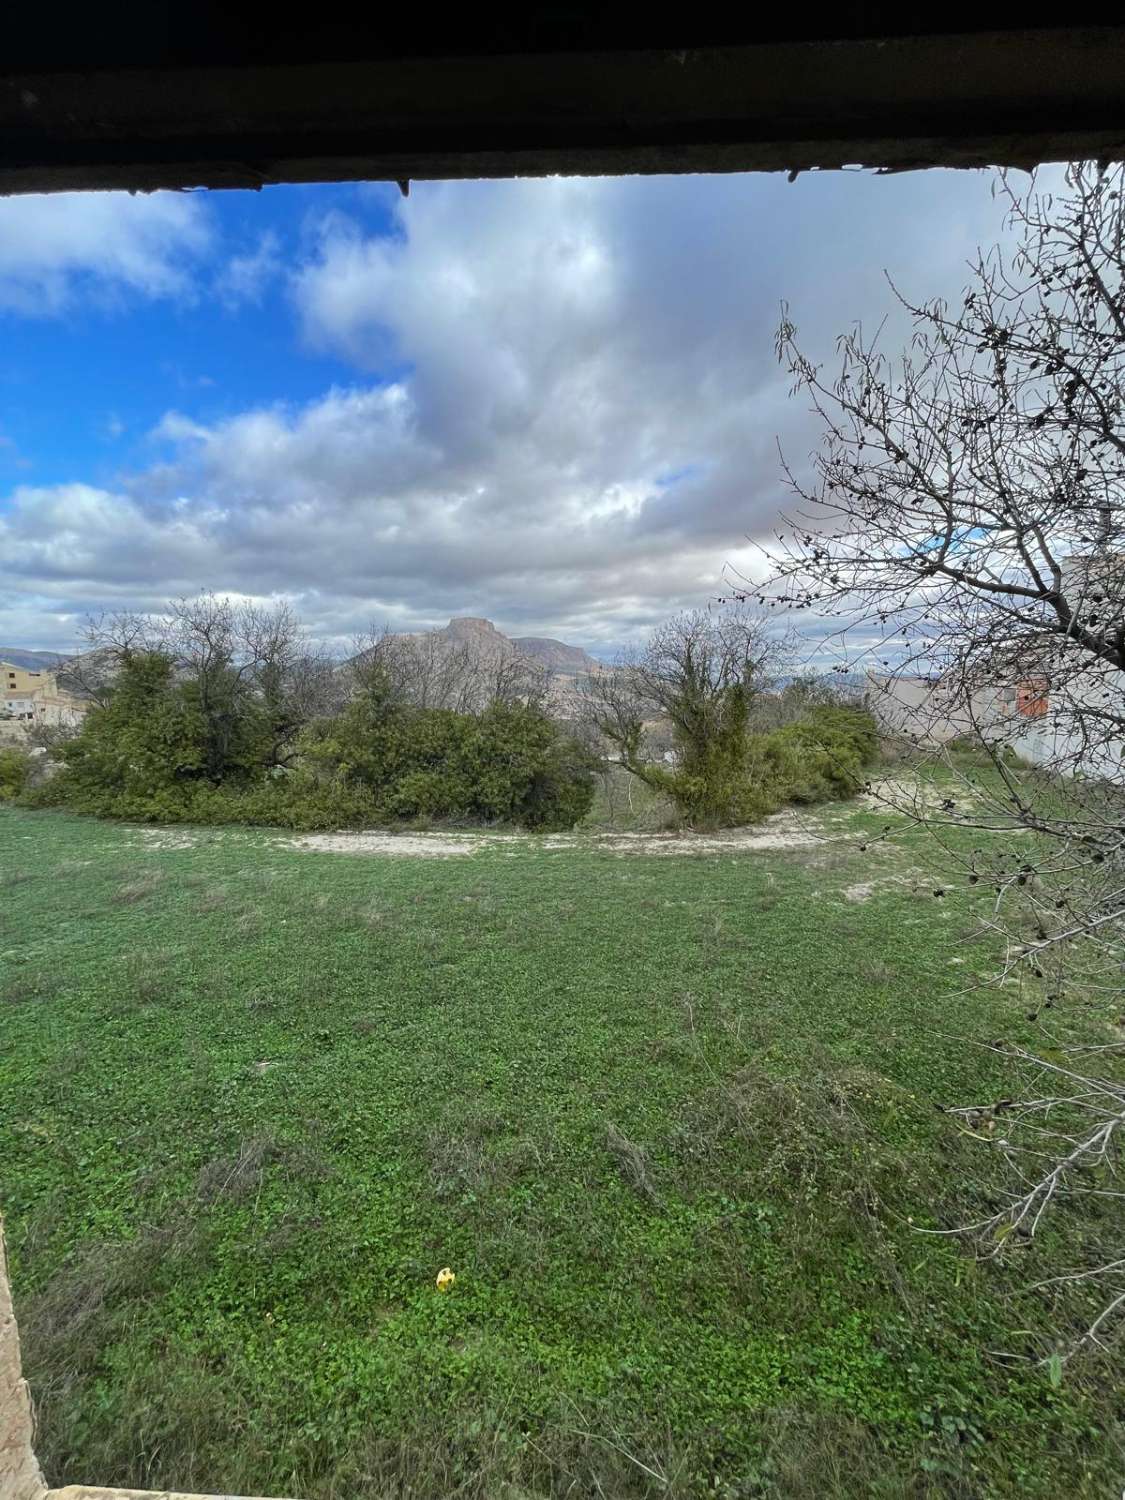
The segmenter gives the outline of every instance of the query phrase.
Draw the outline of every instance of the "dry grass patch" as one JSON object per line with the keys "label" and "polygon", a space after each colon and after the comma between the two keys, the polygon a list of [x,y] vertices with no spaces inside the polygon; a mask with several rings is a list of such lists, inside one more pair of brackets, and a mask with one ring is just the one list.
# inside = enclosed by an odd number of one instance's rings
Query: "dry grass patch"
{"label": "dry grass patch", "polygon": [[143,900],[154,894],[164,883],[166,876],[162,870],[150,869],[141,872],[120,884],[115,891],[115,901],[126,904],[133,904]]}
{"label": "dry grass patch", "polygon": [[281,1159],[284,1148],[275,1140],[267,1135],[245,1139],[232,1154],[215,1157],[202,1167],[197,1177],[196,1194],[203,1203],[212,1203],[220,1199],[238,1200],[249,1196],[260,1188],[268,1165]]}
{"label": "dry grass patch", "polygon": [[232,894],[230,888],[225,885],[206,881],[202,886],[201,891],[194,901],[194,908],[198,913],[207,914],[223,910],[230,906],[232,901]]}
{"label": "dry grass patch", "polygon": [[500,1117],[484,1113],[453,1127],[435,1127],[426,1134],[424,1148],[436,1196],[446,1201],[506,1188],[528,1174],[543,1169],[543,1156],[535,1142],[525,1137],[512,1138],[507,1135],[507,1126]]}
{"label": "dry grass patch", "polygon": [[200,1228],[190,1215],[179,1215],[167,1225],[145,1228],[133,1239],[121,1241],[87,1240],[71,1253],[45,1285],[29,1297],[20,1299],[17,1307],[26,1376],[31,1382],[41,1418],[76,1385],[90,1377],[103,1351],[152,1290],[158,1271],[190,1257],[200,1245]]}
{"label": "dry grass patch", "polygon": [[655,1185],[652,1166],[648,1152],[641,1146],[626,1136],[611,1122],[606,1129],[605,1146],[622,1177],[635,1193],[654,1208],[661,1208],[661,1199]]}
{"label": "dry grass patch", "polygon": [[9,1004],[21,1004],[52,999],[62,988],[62,978],[51,970],[43,968],[31,969],[20,969],[6,978],[0,988],[0,1000]]}
{"label": "dry grass patch", "polygon": [[238,915],[234,924],[236,933],[243,938],[253,937],[263,930],[265,918],[263,913],[257,906],[246,906]]}
{"label": "dry grass patch", "polygon": [[896,982],[900,976],[898,967],[879,958],[862,958],[857,966],[859,975],[869,983],[876,986],[881,986]]}
{"label": "dry grass patch", "polygon": [[268,1134],[245,1138],[232,1153],[216,1156],[201,1168],[196,1181],[196,1196],[202,1203],[213,1204],[221,1200],[239,1202],[260,1191],[270,1166],[280,1166],[291,1181],[323,1181],[331,1172],[330,1164],[308,1141],[297,1143],[282,1142]]}
{"label": "dry grass patch", "polygon": [[174,950],[167,948],[159,948],[130,954],[125,965],[126,985],[132,996],[143,1004],[153,1004],[167,997],[173,985],[174,979],[173,967],[178,956]]}

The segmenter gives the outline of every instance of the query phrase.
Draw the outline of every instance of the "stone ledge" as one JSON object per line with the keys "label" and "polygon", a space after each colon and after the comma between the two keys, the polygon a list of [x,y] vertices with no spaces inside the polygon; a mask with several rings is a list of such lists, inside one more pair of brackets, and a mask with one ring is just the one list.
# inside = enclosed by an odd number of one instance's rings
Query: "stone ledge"
{"label": "stone ledge", "polygon": [[0,1497],[4,1500],[40,1500],[46,1489],[32,1448],[33,1428],[32,1410],[28,1390],[21,1373],[19,1340],[9,1289],[2,1229],[0,1223]]}

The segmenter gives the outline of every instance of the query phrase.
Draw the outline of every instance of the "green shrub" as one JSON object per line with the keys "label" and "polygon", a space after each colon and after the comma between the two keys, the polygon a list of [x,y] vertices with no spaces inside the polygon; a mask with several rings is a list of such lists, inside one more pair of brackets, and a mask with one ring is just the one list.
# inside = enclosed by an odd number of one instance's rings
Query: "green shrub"
{"label": "green shrub", "polygon": [[61,747],[66,779],[59,792],[71,790],[98,800],[103,793],[116,793],[129,798],[156,796],[202,774],[206,752],[204,719],[198,708],[176,683],[172,659],[158,652],[135,653],[123,662],[108,704],[94,707],[86,714],[81,733]]}
{"label": "green shrub", "polygon": [[215,720],[201,712],[193,686],[177,682],[169,658],[145,652],[126,660],[107,706],[90,710],[81,733],[62,748],[63,770],[25,798],[32,806],[64,806],[87,814],[149,822],[241,823],[308,830],[418,819],[513,822],[544,831],[570,827],[588,812],[594,793],[593,766],[585,753],[535,706],[497,704],[478,715],[414,708],[376,682],[339,714],[313,723],[301,738],[296,769],[267,766],[253,747],[253,714],[230,726],[223,777],[215,778]]}
{"label": "green shrub", "polygon": [[21,750],[14,748],[1,748],[0,753],[0,801],[14,800],[20,793],[26,784],[30,769],[30,760]]}
{"label": "green shrub", "polygon": [[808,804],[851,797],[863,783],[865,769],[878,753],[878,731],[874,719],[863,710],[831,706],[813,708],[801,721],[771,732],[747,734],[740,744],[735,738],[715,746],[715,753],[696,770],[645,767],[648,784],[672,797],[695,828],[744,826],[756,822],[788,803]]}
{"label": "green shrub", "polygon": [[[477,715],[414,707],[376,677],[341,713],[311,723],[298,739],[295,769],[268,765],[255,744],[254,713],[232,722],[219,755],[215,714],[201,709],[194,686],[177,681],[172,661],[158,653],[138,653],[125,661],[108,704],[90,710],[80,733],[61,748],[63,770],[44,785],[27,791],[25,758],[9,751],[7,777],[0,771],[0,797],[23,796],[33,806],[64,806],[87,814],[150,822],[237,823],[307,830],[420,820],[515,824],[543,832],[573,828],[592,807],[595,787],[592,756],[533,704],[496,703]],[[736,685],[717,704],[709,737],[698,736],[677,766],[645,764],[643,780],[671,798],[692,826],[700,829],[751,824],[789,802],[810,803],[853,795],[878,749],[878,733],[872,716],[856,708],[813,705],[801,720],[765,734],[747,732],[745,693]],[[220,778],[211,769],[220,761],[226,769]]]}
{"label": "green shrub", "polygon": [[786,800],[806,804],[852,796],[862,784],[864,770],[874,760],[878,750],[878,731],[874,718],[864,710],[840,707],[822,707],[813,710],[805,719],[764,737],[778,757],[779,773],[787,784]]}
{"label": "green shrub", "polygon": [[381,820],[426,818],[515,823],[544,831],[571,827],[590,809],[594,790],[591,758],[534,705],[496,704],[478,715],[412,707],[374,690],[362,694],[339,715],[311,726],[300,745],[306,771],[337,787],[363,789]]}
{"label": "green shrub", "polygon": [[836,735],[850,742],[859,754],[864,765],[870,764],[877,758],[879,747],[879,732],[877,723],[873,715],[865,709],[853,706],[824,706],[814,709],[809,716],[809,722],[822,731]]}
{"label": "green shrub", "polygon": [[368,824],[379,821],[380,811],[373,798],[360,787],[297,777],[215,785],[204,782],[186,782],[176,786],[124,791],[79,784],[66,770],[22,799],[28,805],[40,807],[63,806],[88,815],[153,823],[243,824],[311,831]]}
{"label": "green shrub", "polygon": [[1005,764],[1014,768],[1025,768],[1029,764],[1008,744],[992,743],[991,747],[977,731],[971,731],[957,736],[947,742],[945,749],[962,766],[985,768],[994,764],[994,757],[999,758]]}

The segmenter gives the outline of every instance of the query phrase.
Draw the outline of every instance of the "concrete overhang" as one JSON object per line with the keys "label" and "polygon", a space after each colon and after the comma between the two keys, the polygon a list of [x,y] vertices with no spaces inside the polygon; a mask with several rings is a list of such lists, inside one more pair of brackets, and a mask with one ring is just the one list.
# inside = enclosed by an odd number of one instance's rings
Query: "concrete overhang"
{"label": "concrete overhang", "polygon": [[1044,160],[1119,156],[1125,146],[1125,18],[1118,9],[1077,6],[1065,24],[1035,25],[1031,10],[1013,27],[1010,8],[950,6],[923,20],[888,6],[841,6],[829,19],[807,10],[791,21],[734,20],[714,6],[673,12],[625,7],[484,8],[470,20],[448,21],[438,9],[409,21],[284,20],[253,7],[157,4],[29,10],[8,21],[0,64],[0,193],[105,188],[257,187],[277,182],[575,174],[810,169],[858,164],[886,169],[997,164],[1029,166]]}

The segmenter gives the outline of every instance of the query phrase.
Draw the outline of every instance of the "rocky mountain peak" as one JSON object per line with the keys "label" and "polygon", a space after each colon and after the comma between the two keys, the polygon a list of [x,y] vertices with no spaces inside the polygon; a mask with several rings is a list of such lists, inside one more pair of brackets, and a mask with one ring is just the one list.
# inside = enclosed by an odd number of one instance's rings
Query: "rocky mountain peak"
{"label": "rocky mountain peak", "polygon": [[506,640],[491,621],[481,617],[464,616],[451,618],[443,633],[453,639],[471,642],[487,640],[492,642]]}

